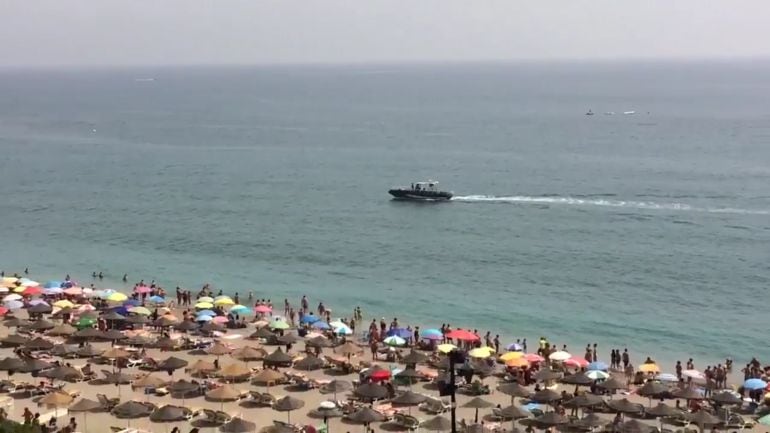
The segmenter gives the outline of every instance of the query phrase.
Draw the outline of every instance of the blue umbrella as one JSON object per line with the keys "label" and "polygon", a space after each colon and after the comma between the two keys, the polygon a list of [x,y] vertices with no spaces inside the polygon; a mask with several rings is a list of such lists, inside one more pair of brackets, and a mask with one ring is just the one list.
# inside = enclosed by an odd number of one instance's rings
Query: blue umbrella
{"label": "blue umbrella", "polygon": [[150,302],[158,304],[159,303],[164,303],[166,302],[164,298],[160,296],[156,295],[155,296],[151,296],[149,299]]}
{"label": "blue umbrella", "polygon": [[129,299],[125,301],[123,305],[126,306],[139,306],[141,305],[141,301],[134,299]]}
{"label": "blue umbrella", "polygon": [[443,338],[443,333],[438,329],[425,329],[427,330],[423,330],[420,334],[421,337],[428,340],[442,340]]}
{"label": "blue umbrella", "polygon": [[63,293],[63,289],[59,287],[53,287],[51,288],[44,288],[43,290],[43,294],[48,295],[55,295]]}
{"label": "blue umbrella", "polygon": [[203,314],[200,314],[196,317],[196,321],[200,322],[203,321],[207,322],[212,320],[212,316],[207,315]]}
{"label": "blue umbrella", "polygon": [[100,294],[99,295],[100,298],[104,299],[108,298],[111,294],[115,293],[115,291],[110,289],[105,289],[107,290],[102,290]]}
{"label": "blue umbrella", "polygon": [[753,390],[764,389],[768,386],[767,382],[757,378],[752,378],[747,380],[746,380],[743,385],[745,389]]}
{"label": "blue umbrella", "polygon": [[600,361],[596,361],[591,363],[587,366],[587,370],[591,371],[594,370],[603,371],[607,371],[609,366],[605,363]]}
{"label": "blue umbrella", "polygon": [[508,351],[521,351],[523,350],[523,346],[518,343],[512,343],[508,345],[504,348]]}
{"label": "blue umbrella", "polygon": [[23,302],[15,300],[11,300],[9,301],[5,301],[4,303],[5,307],[9,309],[10,310],[14,310],[22,308],[24,306]]}
{"label": "blue umbrella", "polygon": [[115,307],[110,310],[118,314],[125,316],[129,314],[127,307],[123,306],[119,307]]}
{"label": "blue umbrella", "polygon": [[305,324],[312,324],[319,321],[321,319],[311,314],[307,314],[309,315],[304,315],[300,321],[300,323]]}
{"label": "blue umbrella", "polygon": [[247,307],[243,306],[240,307],[242,308],[234,308],[229,311],[233,313],[241,315],[249,315],[253,314],[253,311]]}
{"label": "blue umbrella", "polygon": [[214,311],[210,310],[206,309],[208,310],[202,310],[197,313],[200,317],[200,315],[205,315],[213,317],[217,315]]}
{"label": "blue umbrella", "polygon": [[44,284],[44,288],[53,288],[62,287],[62,282],[60,281],[50,280],[52,281],[49,281]]}
{"label": "blue umbrella", "polygon": [[35,305],[43,304],[47,306],[51,306],[48,303],[43,300],[39,299],[34,299],[29,301],[29,304],[34,306]]}
{"label": "blue umbrella", "polygon": [[319,320],[319,321],[314,322],[311,326],[317,329],[324,330],[331,329],[331,326],[327,323]]}
{"label": "blue umbrella", "polygon": [[74,283],[71,281],[65,281],[61,286],[65,288],[70,288],[74,286]]}
{"label": "blue umbrella", "polygon": [[412,331],[408,330],[404,328],[392,328],[394,329],[390,329],[387,333],[387,336],[397,336],[404,339],[408,339],[412,337],[413,335]]}
{"label": "blue umbrella", "polygon": [[678,382],[679,378],[675,375],[670,373],[661,373],[656,376],[656,379],[663,382]]}

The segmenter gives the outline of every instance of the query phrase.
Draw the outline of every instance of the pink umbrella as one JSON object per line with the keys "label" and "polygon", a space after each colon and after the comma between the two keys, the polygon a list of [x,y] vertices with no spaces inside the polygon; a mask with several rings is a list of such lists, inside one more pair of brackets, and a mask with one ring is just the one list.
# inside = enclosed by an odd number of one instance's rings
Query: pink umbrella
{"label": "pink umbrella", "polygon": [[64,294],[75,296],[80,295],[84,292],[83,291],[82,287],[74,286],[69,288],[68,288],[63,291]]}
{"label": "pink umbrella", "polygon": [[589,366],[589,362],[583,358],[578,356],[572,356],[572,357],[564,361],[564,364],[568,366],[581,368]]}
{"label": "pink umbrella", "polygon": [[266,305],[258,305],[254,310],[255,312],[260,313],[268,313],[272,312],[272,308]]}
{"label": "pink umbrella", "polygon": [[147,286],[139,286],[134,289],[135,294],[136,293],[141,294],[145,293],[149,293],[153,290],[149,287]]}
{"label": "pink umbrella", "polygon": [[38,286],[33,286],[35,287],[28,287],[21,293],[26,296],[38,295],[42,293],[42,289]]}
{"label": "pink umbrella", "polygon": [[535,353],[528,353],[524,355],[524,358],[528,361],[532,363],[535,362],[543,362],[544,358],[541,356]]}
{"label": "pink umbrella", "polygon": [[217,316],[213,318],[212,317],[212,322],[217,323],[226,323],[228,322],[228,318],[224,316]]}

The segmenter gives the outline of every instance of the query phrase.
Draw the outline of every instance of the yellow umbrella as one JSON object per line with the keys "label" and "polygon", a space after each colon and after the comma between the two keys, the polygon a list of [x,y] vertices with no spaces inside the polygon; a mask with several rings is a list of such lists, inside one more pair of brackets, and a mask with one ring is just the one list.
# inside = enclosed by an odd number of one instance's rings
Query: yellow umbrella
{"label": "yellow umbrella", "polygon": [[215,300],[211,297],[205,296],[200,298],[199,299],[198,297],[197,302],[204,302],[213,303],[214,301]]}
{"label": "yellow umbrella", "polygon": [[525,367],[529,366],[529,362],[524,358],[519,357],[521,358],[517,358],[509,359],[509,360],[505,362],[506,366],[511,367]]}
{"label": "yellow umbrella", "polygon": [[486,358],[490,356],[495,352],[493,348],[486,346],[482,347],[481,347],[473,349],[469,352],[469,356],[473,357],[474,358]]}
{"label": "yellow umbrella", "polygon": [[13,291],[17,293],[20,293],[24,291],[27,287],[23,286],[17,286],[19,287],[15,287]]}
{"label": "yellow umbrella", "polygon": [[643,364],[639,367],[639,371],[641,371],[647,373],[658,373],[660,372],[660,368],[657,364],[651,363],[645,363],[647,364]]}
{"label": "yellow umbrella", "polygon": [[76,305],[71,302],[72,301],[66,300],[59,300],[53,304],[53,306],[61,308],[72,308]]}
{"label": "yellow umbrella", "polygon": [[213,303],[218,306],[229,305],[234,305],[235,303],[232,299],[228,298],[224,298],[217,300]]}
{"label": "yellow umbrella", "polygon": [[499,359],[504,362],[506,362],[510,360],[522,358],[523,356],[523,352],[519,352],[513,351],[512,352],[508,352],[502,355],[501,355]]}
{"label": "yellow umbrella", "polygon": [[106,298],[108,301],[117,302],[121,302],[126,300],[129,298],[124,294],[119,292],[115,292],[111,294]]}
{"label": "yellow umbrella", "polygon": [[145,315],[149,315],[152,313],[145,307],[137,306],[129,309],[128,311],[135,314]]}
{"label": "yellow umbrella", "polygon": [[2,284],[6,285],[11,285],[15,284],[18,280],[18,278],[14,277],[2,277],[1,282],[2,280]]}
{"label": "yellow umbrella", "polygon": [[199,302],[195,304],[195,308],[198,309],[209,309],[214,307],[214,306],[211,302],[207,302],[203,301],[205,302]]}
{"label": "yellow umbrella", "polygon": [[438,351],[442,353],[448,353],[454,350],[458,347],[452,344],[442,344],[437,346]]}

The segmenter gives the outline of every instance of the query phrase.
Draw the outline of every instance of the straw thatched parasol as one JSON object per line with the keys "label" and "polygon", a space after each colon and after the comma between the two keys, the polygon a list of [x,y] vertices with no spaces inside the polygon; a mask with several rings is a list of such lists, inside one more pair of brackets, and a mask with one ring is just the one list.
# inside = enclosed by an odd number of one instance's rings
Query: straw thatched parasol
{"label": "straw thatched parasol", "polygon": [[606,404],[609,408],[616,412],[632,414],[636,414],[641,413],[644,409],[643,404],[634,403],[625,398],[621,399],[607,401]]}
{"label": "straw thatched parasol", "polygon": [[62,407],[70,405],[74,399],[70,394],[59,391],[55,391],[45,395],[38,402],[38,404],[43,405],[54,407]]}
{"label": "straw thatched parasol", "polygon": [[549,368],[541,370],[534,375],[534,379],[539,382],[544,382],[552,380],[556,380],[562,377],[562,373],[556,371]]}
{"label": "straw thatched parasol", "polygon": [[78,370],[72,367],[64,366],[60,366],[52,369],[43,371],[38,374],[41,376],[59,380],[68,381],[75,381],[83,379],[83,374]]}
{"label": "straw thatched parasol", "polygon": [[564,384],[583,386],[587,385],[591,385],[594,381],[588,377],[582,372],[577,373],[562,377],[559,381]]}
{"label": "straw thatched parasol", "polygon": [[200,330],[205,332],[224,331],[225,327],[221,325],[214,322],[208,322],[201,326]]}
{"label": "straw thatched parasol", "polygon": [[202,360],[198,360],[191,366],[186,370],[194,375],[207,374],[215,372],[217,369],[214,363],[208,361]]}
{"label": "straw thatched parasol", "polygon": [[331,347],[332,345],[331,341],[327,338],[319,335],[313,338],[309,339],[305,341],[305,347],[320,348]]}
{"label": "straw thatched parasol", "polygon": [[102,353],[102,357],[109,359],[127,358],[131,356],[130,353],[120,348],[112,348]]}
{"label": "straw thatched parasol", "polygon": [[59,356],[63,357],[71,355],[77,352],[79,346],[72,344],[74,345],[64,344],[58,344],[53,347],[50,352],[53,356]]}
{"label": "straw thatched parasol", "polygon": [[584,393],[574,397],[570,399],[563,403],[565,407],[570,408],[582,408],[598,406],[604,403],[603,397],[597,395],[588,393]]}
{"label": "straw thatched parasol", "polygon": [[681,398],[687,400],[703,400],[704,398],[703,394],[693,387],[688,387],[683,389],[678,389],[672,392],[672,395],[677,398]]}
{"label": "straw thatched parasol", "polygon": [[28,329],[39,331],[52,329],[56,327],[54,323],[48,320],[44,319],[40,319],[31,323],[28,327]]}
{"label": "straw thatched parasol", "polygon": [[626,382],[617,378],[613,376],[603,382],[599,383],[597,386],[600,388],[610,391],[623,390],[628,389],[628,386]]}
{"label": "straw thatched parasol", "polygon": [[101,355],[104,351],[103,349],[99,349],[89,344],[79,349],[75,352],[79,357],[93,357]]}
{"label": "straw thatched parasol", "polygon": [[431,431],[448,431],[452,429],[452,425],[450,420],[442,416],[437,416],[426,421],[422,422],[420,426],[424,429]]}
{"label": "straw thatched parasol", "polygon": [[187,366],[189,361],[171,356],[158,364],[157,370],[167,371],[171,371],[179,369]]}
{"label": "straw thatched parasol", "polygon": [[384,386],[373,383],[367,383],[359,386],[354,390],[354,394],[359,397],[364,399],[371,400],[380,399],[384,398],[388,396],[388,389]]}
{"label": "straw thatched parasol", "polygon": [[710,398],[710,400],[716,403],[727,405],[742,404],[743,400],[738,396],[728,391],[723,391],[712,395]]}
{"label": "straw thatched parasol", "polygon": [[344,344],[334,349],[334,352],[349,357],[363,353],[363,348],[349,341]]}
{"label": "straw thatched parasol", "polygon": [[479,397],[475,397],[462,405],[462,407],[471,408],[475,408],[475,421],[473,422],[478,422],[479,414],[479,409],[491,408],[495,405]]}
{"label": "straw thatched parasol", "polygon": [[29,314],[47,314],[52,312],[52,307],[49,305],[44,303],[40,303],[26,309]]}
{"label": "straw thatched parasol", "polygon": [[29,341],[29,338],[18,334],[11,334],[1,339],[0,338],[0,342],[4,346],[20,346],[24,344]]}
{"label": "straw thatched parasol", "polygon": [[186,320],[174,325],[174,329],[182,331],[191,331],[196,329],[200,326],[194,322],[187,320]]}
{"label": "straw thatched parasol", "polygon": [[231,433],[246,433],[254,431],[256,428],[256,424],[251,422],[247,421],[240,417],[235,417],[220,427],[220,432]]}
{"label": "straw thatched parasol", "polygon": [[63,323],[49,330],[46,334],[52,336],[68,336],[74,334],[77,330],[76,328],[66,323]]}
{"label": "straw thatched parasol", "polygon": [[100,339],[103,338],[104,333],[98,329],[94,328],[85,328],[72,334],[73,338],[88,340]]}
{"label": "straw thatched parasol", "polygon": [[512,397],[528,397],[533,392],[521,385],[517,383],[513,382],[511,383],[506,383],[498,386],[497,390],[502,393],[508,395]]}
{"label": "straw thatched parasol", "polygon": [[144,376],[137,379],[132,382],[132,388],[154,388],[161,387],[166,384],[166,381],[156,376],[149,374]]}
{"label": "straw thatched parasol", "polygon": [[31,358],[25,360],[23,368],[19,371],[28,372],[35,372],[51,368],[55,365],[54,364],[38,359]]}
{"label": "straw thatched parasol", "polygon": [[657,430],[656,428],[650,425],[642,423],[635,419],[630,420],[615,426],[609,425],[608,428],[611,428],[613,432],[622,433],[651,433]]}
{"label": "straw thatched parasol", "polygon": [[265,366],[272,365],[280,366],[283,365],[290,365],[294,359],[291,356],[285,353],[279,348],[273,352],[269,354],[263,358],[263,362]]}
{"label": "straw thatched parasol", "polygon": [[554,402],[558,401],[562,399],[562,395],[551,389],[545,388],[537,392],[532,395],[531,400],[538,403],[546,404],[550,404]]}
{"label": "straw thatched parasol", "polygon": [[309,371],[321,369],[325,365],[325,361],[315,356],[310,355],[294,363],[294,368],[298,370],[302,370]]}
{"label": "straw thatched parasol", "polygon": [[114,341],[127,339],[128,337],[121,331],[117,329],[110,329],[106,331],[105,331],[102,337],[106,340]]}
{"label": "straw thatched parasol", "polygon": [[0,361],[0,370],[5,371],[20,371],[24,368],[25,364],[23,360],[17,357],[8,357]]}
{"label": "straw thatched parasol", "polygon": [[157,409],[150,414],[150,420],[154,422],[170,422],[183,421],[187,419],[191,412],[189,408],[170,405],[166,405]]}
{"label": "straw thatched parasol", "polygon": [[286,396],[281,398],[274,403],[272,409],[281,412],[287,412],[287,422],[291,423],[290,416],[291,411],[299,409],[305,406],[305,402],[304,401],[294,397],[290,396]]}
{"label": "straw thatched parasol", "polygon": [[336,396],[338,392],[345,392],[351,390],[353,387],[351,382],[343,380],[332,380],[332,381],[322,386],[319,390],[323,393],[332,393],[336,402]]}
{"label": "straw thatched parasol", "polygon": [[210,355],[220,356],[228,354],[233,350],[221,342],[217,342],[207,350],[207,353],[212,354]]}
{"label": "straw thatched parasol", "polygon": [[205,393],[206,399],[213,401],[231,401],[236,400],[241,396],[240,392],[227,383]]}
{"label": "straw thatched parasol", "polygon": [[387,418],[383,414],[369,407],[364,407],[353,413],[347,417],[348,420],[354,422],[362,424],[367,425],[373,422],[378,422],[383,421]]}
{"label": "straw thatched parasol", "polygon": [[118,405],[112,409],[111,413],[118,418],[123,419],[129,419],[147,417],[156,409],[154,405],[146,402],[140,402],[131,400],[126,402],[125,402]]}
{"label": "straw thatched parasol", "polygon": [[264,359],[267,354],[265,350],[261,348],[257,348],[246,346],[233,351],[231,354],[232,357],[241,361],[247,362],[252,361],[256,361]]}
{"label": "straw thatched parasol", "polygon": [[89,431],[87,425],[87,412],[91,411],[95,411],[102,408],[102,404],[98,402],[84,398],[79,401],[69,406],[68,409],[69,412],[83,412],[84,420],[84,431]]}
{"label": "straw thatched parasol", "polygon": [[234,362],[222,368],[219,373],[220,377],[226,380],[245,380],[250,376],[252,372],[250,368],[246,364],[239,362]]}
{"label": "straw thatched parasol", "polygon": [[278,337],[278,342],[285,345],[292,344],[294,344],[301,340],[299,338],[296,334],[290,333],[288,333]]}
{"label": "straw thatched parasol", "polygon": [[666,385],[659,382],[650,381],[645,383],[642,387],[637,390],[637,394],[644,397],[656,397],[669,391],[669,387]]}
{"label": "straw thatched parasol", "polygon": [[646,409],[645,412],[646,415],[650,415],[656,417],[671,417],[681,415],[683,412],[679,409],[669,406],[663,403],[659,403],[659,404],[653,407]]}
{"label": "straw thatched parasol", "polygon": [[529,411],[519,406],[514,405],[510,405],[501,409],[497,414],[506,419],[517,419],[526,418],[532,415]]}
{"label": "straw thatched parasol", "polygon": [[28,341],[24,344],[24,347],[30,350],[49,350],[53,348],[54,344],[53,342],[45,339],[41,337],[39,337],[32,340]]}
{"label": "straw thatched parasol", "polygon": [[427,362],[429,358],[427,355],[411,350],[406,356],[401,359],[401,362],[405,364],[415,364]]}

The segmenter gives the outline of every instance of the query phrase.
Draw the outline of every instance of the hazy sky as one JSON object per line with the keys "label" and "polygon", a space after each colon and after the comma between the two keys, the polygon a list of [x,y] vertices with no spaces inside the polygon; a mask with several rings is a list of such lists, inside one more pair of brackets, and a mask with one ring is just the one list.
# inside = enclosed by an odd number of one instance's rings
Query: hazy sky
{"label": "hazy sky", "polygon": [[28,66],[47,65],[209,64],[229,63],[242,64],[286,63],[493,60],[599,58],[708,58],[770,56],[770,0],[439,0],[0,0],[0,65]]}

